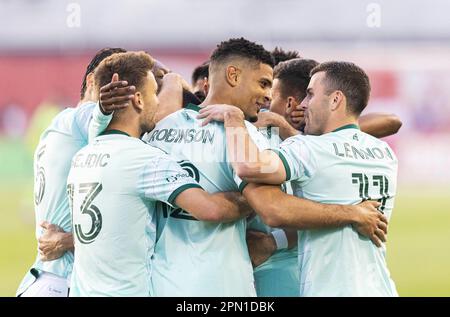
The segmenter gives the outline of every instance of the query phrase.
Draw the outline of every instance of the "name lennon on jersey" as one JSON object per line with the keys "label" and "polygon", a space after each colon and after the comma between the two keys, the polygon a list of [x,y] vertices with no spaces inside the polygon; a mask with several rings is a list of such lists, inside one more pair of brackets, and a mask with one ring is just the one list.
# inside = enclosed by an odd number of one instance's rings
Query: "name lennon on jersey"
{"label": "name lennon on jersey", "polygon": [[364,148],[359,148],[359,149],[352,145],[348,143],[333,143],[334,151],[335,155],[348,158],[369,160],[370,159],[387,159],[394,160],[394,158],[388,147],[382,148],[376,147],[368,148],[362,149]]}
{"label": "name lennon on jersey", "polygon": [[157,141],[162,141],[172,143],[190,143],[194,142],[203,143],[208,143],[213,144],[214,136],[214,132],[206,129],[172,129],[162,129],[154,130],[151,134],[148,142]]}

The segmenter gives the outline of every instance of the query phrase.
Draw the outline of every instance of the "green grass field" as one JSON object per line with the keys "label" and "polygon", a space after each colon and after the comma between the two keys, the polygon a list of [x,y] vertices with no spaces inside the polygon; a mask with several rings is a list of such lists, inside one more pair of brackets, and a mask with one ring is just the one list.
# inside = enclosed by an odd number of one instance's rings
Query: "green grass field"
{"label": "green grass field", "polygon": [[[389,228],[388,241],[388,262],[391,273],[401,296],[450,296],[450,188],[427,187],[423,188],[409,188],[400,184],[397,195],[396,204]],[[24,275],[34,261],[36,254],[36,242],[34,236],[34,225],[32,179],[32,161],[30,148],[35,146],[25,146],[23,142],[15,140],[0,140],[0,216],[2,220],[0,224],[0,296],[14,296],[16,289]]]}

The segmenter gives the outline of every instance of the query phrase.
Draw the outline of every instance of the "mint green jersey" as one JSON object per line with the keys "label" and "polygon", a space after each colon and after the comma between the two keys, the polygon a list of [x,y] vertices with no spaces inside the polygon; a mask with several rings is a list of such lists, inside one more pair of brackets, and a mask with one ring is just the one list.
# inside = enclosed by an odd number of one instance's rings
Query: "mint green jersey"
{"label": "mint green jersey", "polygon": [[154,251],[156,232],[155,205],[158,200],[171,204],[182,191],[192,187],[201,187],[174,160],[162,151],[122,132],[111,130],[96,138],[74,156],[67,182],[67,187],[72,208],[74,240],[76,253],[72,276],[70,296],[149,296],[152,270],[151,258]]}
{"label": "mint green jersey", "polygon": [[[214,223],[199,221],[183,210],[161,206],[161,211],[158,215],[158,235],[153,258],[153,270],[152,282],[154,294],[158,296],[256,296],[253,277],[253,270],[249,256],[246,241],[246,220],[242,219],[231,223]],[[159,122],[153,131],[143,139],[171,154],[201,185],[204,189],[211,193],[223,191],[238,191],[241,183],[236,177],[227,154],[225,130],[223,123],[213,122],[204,127],[200,127],[201,120],[196,119],[199,107],[190,105],[185,109],[175,112]],[[247,121],[247,127],[252,138],[262,149],[267,147],[267,140]]]}
{"label": "mint green jersey", "polygon": [[[95,103],[90,102],[81,105],[76,108],[68,108],[59,113],[52,121],[50,125],[42,134],[34,155],[34,200],[36,224],[35,236],[37,240],[42,234],[44,229],[39,226],[40,222],[44,220],[59,226],[66,232],[70,232],[72,228],[71,217],[66,190],[66,183],[72,158],[75,153],[88,143],[88,127],[91,120]],[[41,271],[48,272],[64,278],[69,278],[72,271],[73,257],[73,252],[65,252],[63,256],[52,261],[41,261],[38,253],[34,263],[17,290],[17,295],[23,293],[34,281]],[[101,123],[107,125],[112,116],[105,116],[97,120]]]}
{"label": "mint green jersey", "polygon": [[[356,125],[348,125],[329,133],[319,136],[294,136],[284,141],[277,150],[286,170],[287,180],[291,180],[293,191],[296,196],[327,204],[355,204],[367,199],[381,201],[380,211],[390,218],[393,207],[397,184],[397,159],[391,148],[384,142],[360,131]],[[369,239],[358,234],[352,226],[331,229],[304,230],[298,232],[298,242],[300,285],[300,296],[397,296],[397,292],[386,264],[386,247],[377,248]]]}
{"label": "mint green jersey", "polygon": [[[293,297],[298,296],[299,275],[298,270],[298,253],[297,246],[290,249],[277,250],[274,254],[261,264],[254,268],[254,273],[255,285],[258,297]],[[266,137],[269,142],[271,147],[277,147],[282,141],[276,128],[270,127],[265,128],[260,128],[259,131]],[[270,227],[263,223],[260,217],[257,215],[248,221],[248,228],[250,229],[269,233],[278,229]],[[282,190],[289,194],[293,194],[290,182],[287,182],[282,185]]]}

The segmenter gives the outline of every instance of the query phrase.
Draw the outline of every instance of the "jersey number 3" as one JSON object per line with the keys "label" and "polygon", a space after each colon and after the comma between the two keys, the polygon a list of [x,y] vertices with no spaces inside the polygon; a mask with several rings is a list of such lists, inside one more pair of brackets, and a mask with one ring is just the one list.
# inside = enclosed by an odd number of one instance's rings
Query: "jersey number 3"
{"label": "jersey number 3", "polygon": [[[84,199],[81,205],[80,210],[81,214],[88,215],[91,219],[91,228],[86,232],[82,231],[81,224],[77,223],[73,223],[76,236],[79,242],[85,244],[89,244],[93,242],[100,232],[102,227],[102,216],[99,208],[94,205],[93,201],[97,195],[101,192],[102,188],[102,184],[98,183],[80,183],[78,193],[81,194],[86,194]],[[74,214],[73,205],[74,188],[74,184],[68,184],[67,188],[72,215]]]}

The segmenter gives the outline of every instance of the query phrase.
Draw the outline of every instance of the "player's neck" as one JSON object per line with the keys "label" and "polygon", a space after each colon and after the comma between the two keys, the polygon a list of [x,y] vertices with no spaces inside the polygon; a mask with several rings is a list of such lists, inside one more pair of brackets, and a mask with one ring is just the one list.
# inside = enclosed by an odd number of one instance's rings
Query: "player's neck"
{"label": "player's neck", "polygon": [[205,107],[209,105],[220,104],[232,104],[232,101],[230,97],[230,94],[224,93],[221,91],[210,89],[207,96],[203,102],[199,105],[201,107]]}
{"label": "player's neck", "polygon": [[111,122],[108,126],[105,131],[112,130],[116,130],[121,131],[127,133],[130,137],[140,138],[141,132],[139,127],[138,129],[138,125],[123,124],[119,122]]}
{"label": "player's neck", "polygon": [[358,125],[358,122],[356,118],[346,117],[341,119],[329,120],[329,121],[324,131],[324,135],[326,133],[328,133],[347,125]]}

